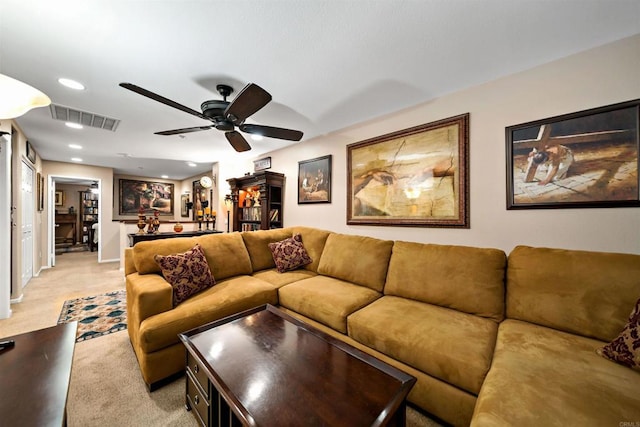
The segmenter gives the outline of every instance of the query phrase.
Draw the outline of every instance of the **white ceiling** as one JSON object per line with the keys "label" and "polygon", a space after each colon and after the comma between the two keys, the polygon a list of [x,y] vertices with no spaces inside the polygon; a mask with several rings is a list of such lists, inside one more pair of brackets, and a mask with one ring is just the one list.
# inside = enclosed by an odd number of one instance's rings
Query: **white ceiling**
{"label": "white ceiling", "polygon": [[[640,0],[320,0],[102,1],[0,0],[0,73],[22,80],[45,92],[57,104],[122,120],[115,132],[89,128],[76,132],[53,118],[48,108],[35,109],[16,120],[43,159],[69,162],[72,156],[81,156],[86,164],[113,167],[115,172],[152,177],[168,174],[170,178],[182,179],[210,169],[211,163],[254,158],[292,143],[268,138],[260,142],[248,141],[254,149],[242,154],[234,152],[221,131],[211,130],[179,136],[157,136],[152,132],[211,124],[117,86],[121,82],[130,82],[196,110],[204,100],[221,99],[214,87],[221,82],[232,85],[236,92],[252,81],[269,91],[274,99],[246,122],[303,130],[304,141],[460,90],[600,45],[640,33]],[[85,83],[85,91],[72,91],[56,83],[61,76]],[[72,142],[84,146],[80,153],[67,147]],[[187,168],[186,161],[199,162],[200,168]]]}

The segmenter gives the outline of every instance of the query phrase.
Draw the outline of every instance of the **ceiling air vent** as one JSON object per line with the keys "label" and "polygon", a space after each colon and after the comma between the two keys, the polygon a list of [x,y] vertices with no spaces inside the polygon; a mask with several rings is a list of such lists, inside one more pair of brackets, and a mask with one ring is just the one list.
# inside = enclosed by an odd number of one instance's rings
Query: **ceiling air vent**
{"label": "ceiling air vent", "polygon": [[59,105],[51,104],[50,109],[53,119],[81,124],[81,125],[93,127],[111,131],[115,131],[120,123],[120,120],[82,111]]}

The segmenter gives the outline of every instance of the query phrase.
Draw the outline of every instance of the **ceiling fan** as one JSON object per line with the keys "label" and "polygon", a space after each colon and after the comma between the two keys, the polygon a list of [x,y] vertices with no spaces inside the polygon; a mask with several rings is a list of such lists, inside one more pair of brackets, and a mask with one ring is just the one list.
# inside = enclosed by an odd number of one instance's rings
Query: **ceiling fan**
{"label": "ceiling fan", "polygon": [[207,130],[214,128],[225,132],[225,136],[233,148],[239,152],[247,151],[251,149],[245,138],[235,128],[245,133],[260,135],[273,138],[298,141],[302,138],[304,132],[282,128],[244,123],[247,118],[262,108],[272,100],[271,95],[259,86],[253,83],[247,84],[238,94],[233,101],[229,102],[226,98],[234,91],[231,86],[220,84],[216,87],[223,99],[206,101],[201,104],[202,113],[140,87],[130,83],[119,83],[122,87],[159,102],[182,111],[212,122],[212,125],[170,130],[154,133],[158,135],[174,135]]}

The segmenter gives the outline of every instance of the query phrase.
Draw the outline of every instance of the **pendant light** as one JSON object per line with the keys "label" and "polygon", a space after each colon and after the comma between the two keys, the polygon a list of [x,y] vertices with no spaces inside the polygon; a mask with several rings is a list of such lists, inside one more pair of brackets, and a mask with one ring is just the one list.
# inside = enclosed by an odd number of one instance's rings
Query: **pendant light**
{"label": "pendant light", "polygon": [[47,95],[27,84],[2,74],[0,74],[0,119],[11,119],[16,118],[24,114],[33,108],[49,106],[51,101]]}

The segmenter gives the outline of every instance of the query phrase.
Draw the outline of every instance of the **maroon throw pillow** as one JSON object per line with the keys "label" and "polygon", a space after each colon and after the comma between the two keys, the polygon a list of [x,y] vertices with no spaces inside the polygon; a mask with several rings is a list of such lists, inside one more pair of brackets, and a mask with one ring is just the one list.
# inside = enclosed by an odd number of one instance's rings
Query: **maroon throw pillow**
{"label": "maroon throw pillow", "polygon": [[173,306],[175,307],[179,304],[195,294],[214,285],[215,281],[212,275],[202,247],[198,243],[192,249],[180,254],[174,254],[165,256],[155,255],[154,259],[161,269],[164,277],[171,285],[173,289]]}
{"label": "maroon throw pillow", "polygon": [[300,234],[297,234],[292,237],[278,242],[268,244],[270,250],[272,254],[278,272],[283,273],[290,270],[293,270],[302,266],[312,263],[312,261],[302,243],[302,238]]}
{"label": "maroon throw pillow", "polygon": [[601,348],[597,349],[598,354],[608,359],[637,371],[640,371],[640,298],[631,313],[628,323],[619,335],[612,341]]}

